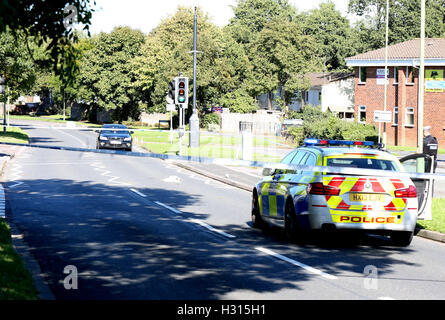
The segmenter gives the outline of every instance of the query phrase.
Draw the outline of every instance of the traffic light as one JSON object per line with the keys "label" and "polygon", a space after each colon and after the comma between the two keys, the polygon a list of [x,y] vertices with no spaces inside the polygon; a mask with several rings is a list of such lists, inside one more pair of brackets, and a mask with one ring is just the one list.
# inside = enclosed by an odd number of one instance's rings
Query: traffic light
{"label": "traffic light", "polygon": [[[168,86],[168,97],[167,101],[169,103],[173,104],[175,99],[175,80],[174,80],[170,82]],[[170,98],[170,101],[168,101],[169,100]]]}
{"label": "traffic light", "polygon": [[187,108],[188,102],[188,78],[186,77],[176,77],[175,80],[175,104],[179,104],[183,105],[183,108]]}

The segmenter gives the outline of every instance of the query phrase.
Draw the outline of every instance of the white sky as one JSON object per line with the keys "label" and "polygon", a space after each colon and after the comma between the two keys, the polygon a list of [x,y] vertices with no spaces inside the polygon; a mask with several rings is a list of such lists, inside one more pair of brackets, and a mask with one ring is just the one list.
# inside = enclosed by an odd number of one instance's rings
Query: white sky
{"label": "white sky", "polygon": [[[91,34],[102,32],[110,32],[115,26],[124,25],[140,30],[145,33],[149,32],[160,23],[161,20],[175,14],[178,5],[190,7],[201,7],[204,11],[208,13],[214,23],[220,26],[227,24],[230,18],[233,17],[233,11],[230,5],[236,5],[236,0],[135,0],[96,0],[96,12],[93,14],[90,29]],[[317,7],[324,0],[288,0],[300,11],[306,11]],[[345,17],[347,14],[347,8],[348,0],[333,0],[337,8]]]}

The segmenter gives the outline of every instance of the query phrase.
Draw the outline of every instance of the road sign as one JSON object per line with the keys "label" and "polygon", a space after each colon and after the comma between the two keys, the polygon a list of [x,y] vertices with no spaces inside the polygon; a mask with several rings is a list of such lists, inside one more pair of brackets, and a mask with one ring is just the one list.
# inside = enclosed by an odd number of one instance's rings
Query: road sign
{"label": "road sign", "polygon": [[166,107],[166,111],[175,111],[175,105],[173,104],[167,104]]}
{"label": "road sign", "polygon": [[392,121],[392,113],[391,111],[375,110],[374,113],[374,122],[380,122],[391,123]]}

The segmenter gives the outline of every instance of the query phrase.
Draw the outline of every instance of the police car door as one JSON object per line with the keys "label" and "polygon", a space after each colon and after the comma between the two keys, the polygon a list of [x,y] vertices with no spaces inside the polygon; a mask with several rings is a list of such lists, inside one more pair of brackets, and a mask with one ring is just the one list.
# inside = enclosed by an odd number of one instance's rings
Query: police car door
{"label": "police car door", "polygon": [[[432,204],[433,188],[434,180],[425,179],[421,179],[411,178],[416,187],[417,191],[418,202],[418,219],[423,220],[431,220],[432,218],[431,208]],[[425,154],[413,154],[401,158],[399,160],[402,164],[407,172],[414,173],[433,173],[433,163],[432,159],[429,155]]]}
{"label": "police car door", "polygon": [[[277,201],[277,193],[278,183],[285,173],[285,170],[275,169],[271,174],[271,175],[263,180],[263,184],[261,186],[259,201],[260,206],[260,210],[263,218],[273,224],[275,223],[274,219],[276,219],[278,215],[278,210],[281,203],[281,199]],[[284,157],[279,163],[286,164],[290,164],[291,160],[294,158],[298,151],[293,151]]]}
{"label": "police car door", "polygon": [[[284,217],[285,201],[287,193],[289,179],[289,175],[294,175],[296,172],[293,170],[285,170],[277,169],[274,173],[270,182],[267,199],[263,196],[263,208],[267,207],[269,222],[278,226],[282,226]],[[285,157],[280,163],[287,164],[293,164],[298,163],[302,159],[305,154],[305,151],[298,150],[293,157]]]}

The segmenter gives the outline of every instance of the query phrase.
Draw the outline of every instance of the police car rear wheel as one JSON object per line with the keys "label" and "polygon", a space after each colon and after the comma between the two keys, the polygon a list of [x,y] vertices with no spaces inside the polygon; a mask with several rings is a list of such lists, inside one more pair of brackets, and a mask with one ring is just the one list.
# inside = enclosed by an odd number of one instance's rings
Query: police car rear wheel
{"label": "police car rear wheel", "polygon": [[285,212],[285,232],[286,236],[289,240],[294,241],[298,240],[299,236],[299,231],[298,224],[296,219],[296,215],[294,206],[291,202],[287,202]]}
{"label": "police car rear wheel", "polygon": [[261,217],[259,209],[259,204],[257,195],[254,193],[253,192],[252,199],[252,203],[251,218],[253,227],[256,228],[260,229],[263,228],[264,224],[264,223]]}
{"label": "police car rear wheel", "polygon": [[408,246],[412,242],[413,236],[413,232],[395,231],[393,232],[392,232],[390,236],[391,240],[395,245],[400,246]]}

